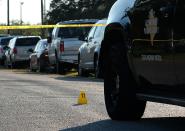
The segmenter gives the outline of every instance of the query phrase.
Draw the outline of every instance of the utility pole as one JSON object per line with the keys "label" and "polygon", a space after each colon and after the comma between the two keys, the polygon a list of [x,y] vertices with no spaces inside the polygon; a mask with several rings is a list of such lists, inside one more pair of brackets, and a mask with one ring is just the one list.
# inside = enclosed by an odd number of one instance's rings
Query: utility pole
{"label": "utility pole", "polygon": [[44,18],[43,5],[43,0],[41,0],[41,23],[43,26]]}
{"label": "utility pole", "polygon": [[[24,3],[25,2],[20,2],[20,23],[21,27],[23,23],[22,16],[22,7]],[[21,28],[20,33],[22,36],[23,34],[23,32]]]}
{"label": "utility pole", "polygon": [[22,7],[24,3],[25,2],[20,2],[20,25],[24,24],[23,23],[22,16]]}
{"label": "utility pole", "polygon": [[[44,22],[44,18],[43,5],[43,0],[41,0],[41,23],[43,26]],[[45,30],[41,29],[41,33],[43,34],[41,34],[43,38],[44,36],[44,31]]]}
{"label": "utility pole", "polygon": [[[10,25],[9,12],[9,0],[7,0],[7,26],[11,26]],[[9,30],[7,30],[8,32],[8,34],[10,34]]]}
{"label": "utility pole", "polygon": [[43,10],[43,16],[44,14],[43,18],[44,20],[43,19],[44,23],[43,21],[44,25],[46,21],[45,22],[46,18],[46,0],[44,0],[43,7],[44,5]]}

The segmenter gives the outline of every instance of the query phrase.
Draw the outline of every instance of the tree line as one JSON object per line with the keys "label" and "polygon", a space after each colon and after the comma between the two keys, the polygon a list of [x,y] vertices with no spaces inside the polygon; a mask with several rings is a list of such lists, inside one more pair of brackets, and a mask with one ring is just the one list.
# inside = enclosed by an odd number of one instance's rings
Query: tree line
{"label": "tree line", "polygon": [[76,19],[98,19],[107,18],[108,16],[109,11],[111,7],[116,0],[52,0],[50,6],[50,10],[47,14],[47,23],[50,24],[55,24],[60,21]]}
{"label": "tree line", "polygon": [[[42,29],[17,29],[13,30],[9,30],[10,35],[11,33],[11,35],[20,36],[18,35],[22,36],[20,35],[29,36],[33,35],[36,36],[42,36]],[[20,20],[14,20],[10,21],[11,25],[15,26],[18,25],[16,26],[20,25]],[[8,32],[7,30],[0,30],[0,34],[7,34]],[[29,23],[24,23],[23,21],[22,25],[32,25]],[[6,24],[0,24],[0,26],[6,26]],[[42,37],[46,37],[47,34],[44,34],[46,35]]]}
{"label": "tree line", "polygon": [[[55,24],[61,21],[79,19],[98,19],[107,18],[108,16],[109,11],[113,4],[116,0],[52,0],[50,5],[50,9],[47,13],[45,21],[44,25],[45,24]],[[31,29],[27,30],[10,30],[10,34],[13,35],[43,35],[42,32],[43,30],[39,29]],[[18,20],[13,20],[12,22],[11,20],[11,25],[20,25],[20,21]],[[0,34],[8,33],[7,32],[7,30],[0,30]],[[43,31],[45,32],[43,37],[46,37],[47,35],[47,30],[45,30]],[[28,23],[23,23],[23,25],[31,25]],[[51,30],[52,29],[48,30],[51,31]]]}

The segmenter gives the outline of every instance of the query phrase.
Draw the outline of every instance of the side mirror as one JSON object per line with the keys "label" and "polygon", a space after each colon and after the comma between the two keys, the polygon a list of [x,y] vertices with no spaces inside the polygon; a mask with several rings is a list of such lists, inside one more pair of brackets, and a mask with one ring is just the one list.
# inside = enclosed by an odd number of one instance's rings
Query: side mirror
{"label": "side mirror", "polygon": [[35,51],[32,49],[30,49],[27,51],[33,53]]}
{"label": "side mirror", "polygon": [[94,37],[89,37],[88,40],[90,42],[92,42],[93,38]]}
{"label": "side mirror", "polygon": [[49,45],[52,41],[52,39],[50,35],[48,38],[47,36],[47,43],[49,43]]}

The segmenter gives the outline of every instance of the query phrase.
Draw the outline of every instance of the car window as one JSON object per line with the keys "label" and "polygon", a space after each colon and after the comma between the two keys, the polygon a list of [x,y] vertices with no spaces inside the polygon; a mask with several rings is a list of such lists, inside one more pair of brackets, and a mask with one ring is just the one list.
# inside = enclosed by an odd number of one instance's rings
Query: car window
{"label": "car window", "polygon": [[184,10],[185,8],[185,1],[183,0],[179,0],[177,5],[181,7],[183,7]]}
{"label": "car window", "polygon": [[94,32],[95,34],[96,27],[93,27],[90,31],[88,36],[88,40],[89,38],[93,38],[94,36]]}
{"label": "car window", "polygon": [[37,42],[41,39],[39,38],[18,38],[16,42],[16,46],[33,46],[37,44]]}
{"label": "car window", "polygon": [[36,46],[34,51],[36,52],[41,51],[42,51],[48,48],[48,43],[45,41],[40,41]]}
{"label": "car window", "polygon": [[8,45],[9,41],[13,38],[3,38],[2,40],[1,38],[0,44],[3,45]]}
{"label": "car window", "polygon": [[88,36],[87,35],[90,29],[89,27],[82,27],[80,28],[60,28],[58,35],[58,37],[63,38],[78,38],[82,35]]}
{"label": "car window", "polygon": [[100,26],[99,28],[98,26],[95,32],[94,37],[96,38],[100,37],[103,38],[105,27],[106,26]]}
{"label": "car window", "polygon": [[135,6],[139,6],[139,5],[149,1],[152,1],[150,0],[136,0],[135,5]]}
{"label": "car window", "polygon": [[97,27],[94,35],[94,38],[101,37],[101,35],[102,27]]}
{"label": "car window", "polygon": [[151,2],[151,4],[154,3],[157,5],[160,4],[158,5],[162,5],[165,4],[163,5],[169,4],[169,5],[173,3],[175,4],[176,2],[176,0],[136,0],[135,5],[135,6],[139,6],[146,3]]}
{"label": "car window", "polygon": [[36,52],[38,52],[40,45],[41,42],[38,42],[34,50]]}
{"label": "car window", "polygon": [[48,48],[48,43],[44,41],[42,42],[41,42],[40,46],[40,50],[44,50]]}

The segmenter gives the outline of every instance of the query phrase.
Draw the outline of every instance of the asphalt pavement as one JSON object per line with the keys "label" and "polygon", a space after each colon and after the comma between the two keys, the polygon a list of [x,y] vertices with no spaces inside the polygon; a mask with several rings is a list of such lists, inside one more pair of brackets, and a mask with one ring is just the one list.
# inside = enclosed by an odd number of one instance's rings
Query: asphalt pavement
{"label": "asphalt pavement", "polygon": [[[0,71],[0,130],[5,131],[105,131],[168,131],[174,131],[185,130],[185,108],[183,107],[148,102],[147,107],[145,113],[143,117],[140,121],[132,121],[122,122],[114,121],[110,120],[106,112],[104,101],[103,90],[103,80],[97,79],[91,77],[89,78],[79,77],[75,75],[67,75],[65,76],[52,74],[48,74],[32,73],[27,70],[9,70],[1,68]],[[77,101],[80,91],[85,91],[88,101],[88,105],[78,105]]]}

